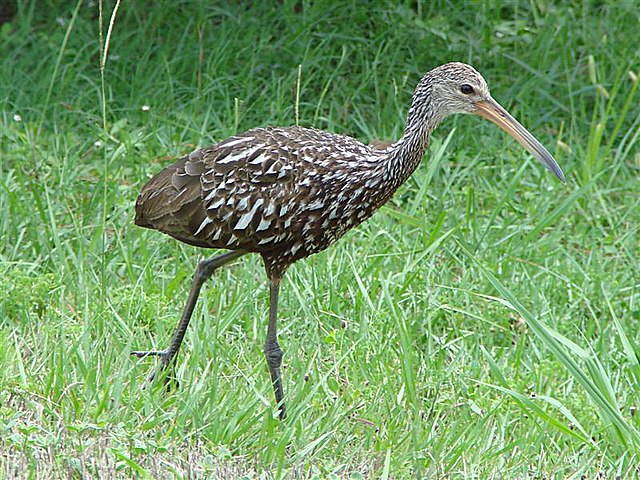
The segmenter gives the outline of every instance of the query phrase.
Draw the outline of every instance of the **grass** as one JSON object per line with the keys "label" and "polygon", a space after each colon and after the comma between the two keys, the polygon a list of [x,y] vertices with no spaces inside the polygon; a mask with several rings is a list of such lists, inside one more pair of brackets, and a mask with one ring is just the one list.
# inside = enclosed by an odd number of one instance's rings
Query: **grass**
{"label": "grass", "polygon": [[[633,2],[385,3],[292,2],[228,5],[202,2],[164,2],[151,9],[127,2],[84,2],[73,3],[17,1],[11,21],[0,26],[0,103],[0,273],[5,281],[0,296],[0,476],[34,478],[119,477],[196,478],[634,478],[639,472],[640,314],[640,170],[638,84],[640,49],[634,42],[640,10]],[[276,421],[270,384],[261,348],[266,331],[267,289],[259,258],[245,258],[216,275],[202,294],[176,370],[182,386],[173,394],[141,388],[152,362],[129,358],[131,349],[165,346],[180,314],[196,262],[206,253],[132,225],[133,201],[147,178],[180,154],[258,125],[311,125],[367,140],[399,137],[413,87],[427,69],[453,59],[472,63],[487,77],[494,96],[554,152],[569,181],[563,186],[493,126],[476,118],[451,118],[436,131],[424,164],[383,210],[332,248],[292,267],[283,284],[280,311],[288,421]]]}

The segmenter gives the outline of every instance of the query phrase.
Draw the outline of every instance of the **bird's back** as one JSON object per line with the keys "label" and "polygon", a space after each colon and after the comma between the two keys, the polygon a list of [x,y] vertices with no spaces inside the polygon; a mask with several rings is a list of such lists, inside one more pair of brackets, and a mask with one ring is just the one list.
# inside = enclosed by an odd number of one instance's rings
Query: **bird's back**
{"label": "bird's back", "polygon": [[378,186],[379,182],[370,179],[383,152],[371,149],[355,139],[318,130],[298,127],[255,129],[230,138],[216,145],[194,151],[160,172],[145,185],[136,203],[136,224],[161,231],[189,244],[204,247],[288,254],[293,260],[326,248],[349,229],[367,218],[376,206],[367,191]]}

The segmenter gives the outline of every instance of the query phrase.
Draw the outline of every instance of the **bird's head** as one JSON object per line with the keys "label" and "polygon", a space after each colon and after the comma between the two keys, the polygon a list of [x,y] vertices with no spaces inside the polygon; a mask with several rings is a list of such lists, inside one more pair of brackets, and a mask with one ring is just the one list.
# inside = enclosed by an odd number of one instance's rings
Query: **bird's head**
{"label": "bird's head", "polygon": [[433,69],[425,77],[423,81],[430,86],[430,92],[431,100],[434,110],[445,116],[458,113],[476,113],[479,103],[491,98],[487,84],[483,77],[472,67],[464,63],[452,62]]}
{"label": "bird's head", "polygon": [[461,113],[468,113],[478,115],[491,121],[513,137],[531,154],[563,182],[565,182],[564,174],[553,157],[540,142],[499,104],[491,97],[488,86],[482,75],[469,65],[458,62],[452,62],[433,69],[424,76],[417,89],[416,95],[422,90],[430,100],[430,111],[438,121],[452,114]]}

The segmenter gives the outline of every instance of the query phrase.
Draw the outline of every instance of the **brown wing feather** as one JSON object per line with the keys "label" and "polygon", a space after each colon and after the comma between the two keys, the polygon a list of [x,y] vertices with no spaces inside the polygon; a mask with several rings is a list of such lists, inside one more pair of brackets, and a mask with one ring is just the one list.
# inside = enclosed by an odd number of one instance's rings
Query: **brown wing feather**
{"label": "brown wing feather", "polygon": [[203,171],[200,175],[205,216],[202,222],[193,230],[197,236],[219,247],[252,251],[267,251],[284,239],[284,221],[288,217],[282,205],[292,205],[290,196],[294,189],[295,166],[299,166],[298,156],[289,138],[279,138],[278,129],[255,129],[226,140],[217,145],[200,150],[191,154],[189,162],[197,162]]}
{"label": "brown wing feather", "polygon": [[368,146],[374,150],[385,150],[393,144],[394,142],[390,140],[386,140],[374,139],[368,143]]}
{"label": "brown wing feather", "polygon": [[181,241],[195,246],[210,247],[208,243],[193,236],[194,229],[190,225],[199,225],[206,213],[202,205],[202,193],[198,176],[185,175],[185,167],[190,157],[186,156],[180,159],[154,176],[143,188],[137,199],[135,207],[135,223],[139,226],[164,232]]}

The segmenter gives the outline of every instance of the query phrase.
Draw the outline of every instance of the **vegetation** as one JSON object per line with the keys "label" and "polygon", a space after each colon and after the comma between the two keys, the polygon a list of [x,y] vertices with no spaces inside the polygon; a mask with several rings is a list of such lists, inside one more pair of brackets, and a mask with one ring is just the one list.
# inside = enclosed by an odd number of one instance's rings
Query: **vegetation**
{"label": "vegetation", "polygon": [[[640,388],[640,141],[638,21],[640,9],[635,2],[329,2],[166,2],[20,1],[0,29],[0,274],[0,476],[38,478],[122,477],[293,478],[632,478],[640,473],[640,415],[634,415]],[[436,132],[424,163],[387,207],[332,248],[291,268],[281,293],[281,341],[290,418],[277,421],[262,346],[266,331],[267,291],[260,258],[245,258],[215,276],[202,294],[177,367],[180,389],[142,388],[154,361],[129,357],[130,350],[165,346],[180,314],[197,260],[208,253],[133,226],[133,204],[142,184],[175,157],[255,126],[300,123],[369,140],[399,137],[413,89],[424,71],[453,59],[472,63],[487,77],[494,96],[551,149],[568,176],[564,186],[504,134],[478,117],[448,119]]]}

